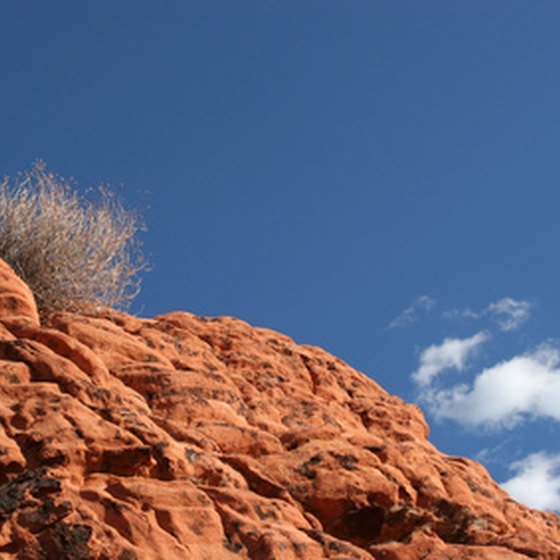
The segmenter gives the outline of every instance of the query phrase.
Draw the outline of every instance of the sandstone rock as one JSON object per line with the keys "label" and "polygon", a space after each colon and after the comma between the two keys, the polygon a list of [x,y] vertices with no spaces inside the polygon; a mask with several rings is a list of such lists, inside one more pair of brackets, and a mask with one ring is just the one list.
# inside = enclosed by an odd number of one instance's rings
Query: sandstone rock
{"label": "sandstone rock", "polygon": [[[37,326],[39,325],[39,317],[33,294],[29,288],[21,279],[17,277],[12,268],[4,261],[0,259],[0,316],[4,322],[19,322],[28,323]],[[0,339],[3,334],[0,331]]]}
{"label": "sandstone rock", "polygon": [[[107,309],[90,316],[60,312],[41,327],[28,289],[0,263],[0,559],[210,560],[245,559],[269,560],[465,558],[480,559],[560,558],[560,516],[532,510],[515,502],[497,486],[482,466],[470,460],[443,455],[427,439],[428,427],[419,409],[388,394],[375,382],[319,348],[298,345],[283,335],[230,318],[207,319],[186,313],[172,313],[151,319],[140,319]],[[3,294],[14,298],[18,305],[1,305]]]}

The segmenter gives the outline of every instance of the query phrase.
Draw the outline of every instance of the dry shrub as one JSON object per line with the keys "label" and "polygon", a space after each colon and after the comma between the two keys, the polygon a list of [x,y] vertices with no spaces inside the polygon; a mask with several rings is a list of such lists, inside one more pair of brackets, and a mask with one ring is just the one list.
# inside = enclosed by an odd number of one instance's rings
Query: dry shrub
{"label": "dry shrub", "polygon": [[138,273],[146,267],[135,235],[140,228],[137,214],[124,209],[120,202],[106,189],[100,188],[96,201],[90,201],[76,192],[69,181],[47,171],[43,162],[37,162],[31,170],[12,178],[6,177],[0,184],[0,255],[31,288],[35,296],[40,312],[45,315],[57,310],[79,310],[96,305],[126,307],[139,290]]}

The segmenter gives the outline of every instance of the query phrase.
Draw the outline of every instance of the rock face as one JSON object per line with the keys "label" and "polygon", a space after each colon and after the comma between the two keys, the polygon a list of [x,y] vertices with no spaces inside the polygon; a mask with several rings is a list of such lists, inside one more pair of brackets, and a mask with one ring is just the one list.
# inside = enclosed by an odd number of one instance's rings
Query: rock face
{"label": "rock face", "polygon": [[186,313],[173,313],[150,319],[140,319],[107,309],[90,316],[62,313],[51,317],[49,325],[40,326],[31,293],[2,262],[0,276],[0,559],[212,560],[426,559],[560,558],[560,516],[528,509],[514,501],[494,483],[482,466],[470,460],[443,455],[427,441],[428,428],[420,410],[387,393],[372,380],[319,348],[297,345],[286,336],[230,318],[207,319]]}

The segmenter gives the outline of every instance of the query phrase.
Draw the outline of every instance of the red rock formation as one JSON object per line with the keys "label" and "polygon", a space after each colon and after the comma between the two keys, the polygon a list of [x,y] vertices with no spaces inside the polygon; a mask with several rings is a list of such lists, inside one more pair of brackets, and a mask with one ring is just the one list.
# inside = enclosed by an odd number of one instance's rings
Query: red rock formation
{"label": "red rock formation", "polygon": [[560,517],[518,505],[499,488],[481,465],[466,459],[443,455],[427,441],[428,428],[420,410],[383,391],[375,382],[319,348],[298,345],[284,335],[230,318],[207,319],[186,313],[173,313],[147,320],[108,310],[89,316],[61,313],[40,327],[31,293],[3,263],[0,269],[0,559],[212,560],[245,559],[279,560],[302,559],[485,559],[560,558]]}

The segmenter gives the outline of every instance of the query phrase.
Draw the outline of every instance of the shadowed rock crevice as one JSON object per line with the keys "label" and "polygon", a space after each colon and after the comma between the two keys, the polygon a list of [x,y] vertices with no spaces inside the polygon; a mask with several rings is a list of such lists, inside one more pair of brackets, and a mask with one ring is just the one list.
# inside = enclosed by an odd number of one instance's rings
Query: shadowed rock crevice
{"label": "shadowed rock crevice", "polygon": [[378,538],[381,533],[385,518],[385,512],[383,508],[373,505],[366,505],[366,506],[348,511],[337,521],[327,528],[327,532],[332,535],[343,540],[349,541],[360,546],[366,546],[378,542]]}

